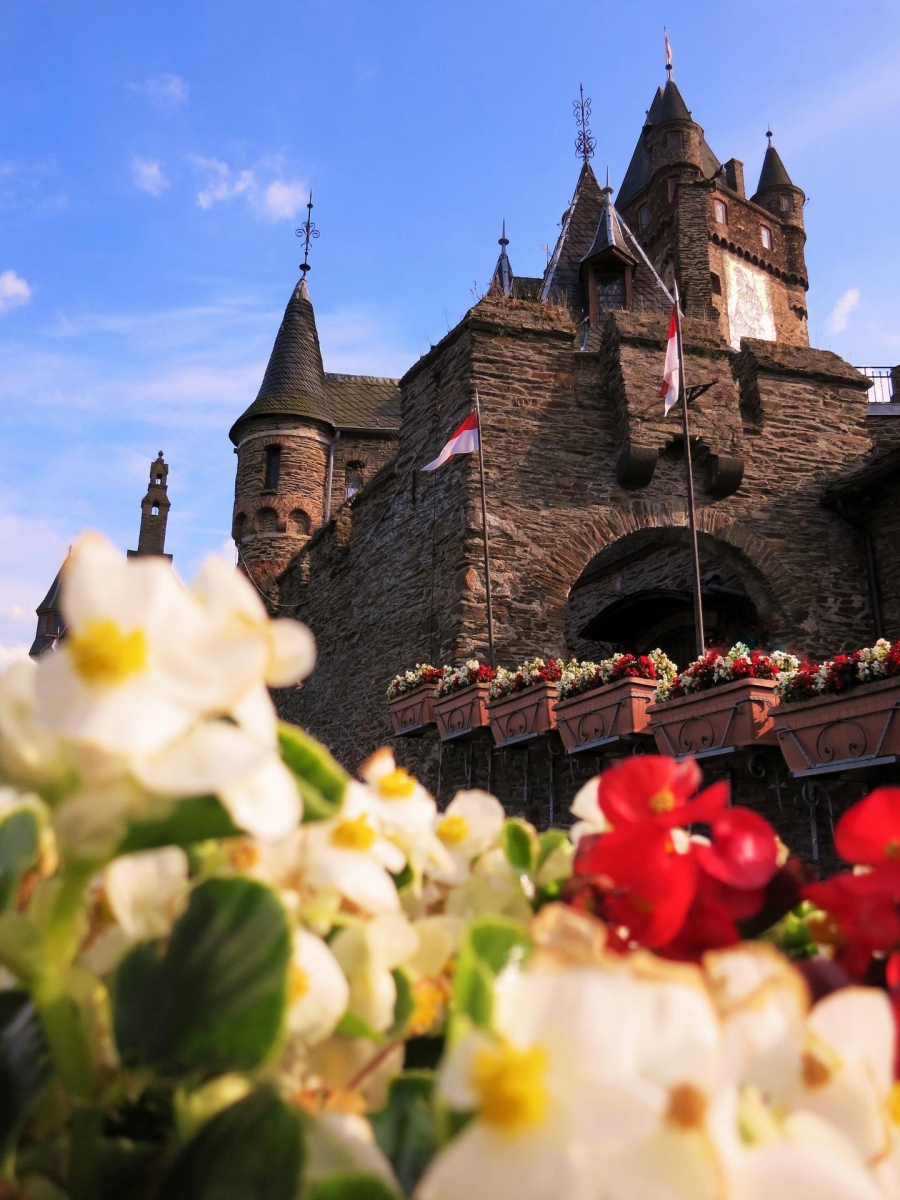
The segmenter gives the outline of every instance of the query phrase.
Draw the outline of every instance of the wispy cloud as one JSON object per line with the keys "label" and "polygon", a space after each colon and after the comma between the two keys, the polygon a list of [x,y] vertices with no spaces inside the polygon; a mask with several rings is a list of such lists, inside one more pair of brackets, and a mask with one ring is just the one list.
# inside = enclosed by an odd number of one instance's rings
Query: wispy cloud
{"label": "wispy cloud", "polygon": [[306,200],[309,188],[305,182],[295,179],[286,179],[281,176],[284,165],[280,157],[264,159],[246,168],[236,168],[217,158],[190,154],[187,160],[200,177],[200,185],[196,195],[197,205],[207,211],[217,204],[242,198],[254,214],[274,221],[293,219]]}
{"label": "wispy cloud", "polygon": [[55,178],[59,172],[55,160],[48,158],[32,162],[5,160],[0,162],[0,205],[40,217],[57,214],[67,206],[68,196],[56,186]]}
{"label": "wispy cloud", "polygon": [[146,98],[152,106],[162,111],[172,111],[188,103],[189,97],[189,85],[180,75],[172,73],[163,73],[128,85],[129,90]]}
{"label": "wispy cloud", "polygon": [[860,300],[860,290],[856,288],[850,288],[837,301],[828,318],[828,329],[833,334],[837,334],[843,331],[847,326],[850,313],[856,308]]}
{"label": "wispy cloud", "polygon": [[25,279],[17,275],[14,270],[7,270],[0,274],[0,312],[16,307],[28,304],[32,297],[31,287]]}
{"label": "wispy cloud", "polygon": [[833,140],[836,133],[882,117],[900,102],[900,74],[897,69],[898,47],[893,47],[869,61],[863,69],[858,64],[851,73],[836,77],[831,74],[819,77],[821,85],[807,92],[807,102],[790,123],[786,140],[793,149],[813,145],[827,138]]}
{"label": "wispy cloud", "polygon": [[140,190],[154,197],[159,197],[169,186],[169,181],[165,174],[159,161],[135,156],[131,160],[130,166],[133,183]]}

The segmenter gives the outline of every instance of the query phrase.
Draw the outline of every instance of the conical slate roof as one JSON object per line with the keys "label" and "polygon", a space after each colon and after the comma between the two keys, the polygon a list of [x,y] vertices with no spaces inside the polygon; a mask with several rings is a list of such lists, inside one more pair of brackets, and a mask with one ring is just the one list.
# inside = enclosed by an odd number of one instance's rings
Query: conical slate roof
{"label": "conical slate roof", "polygon": [[511,296],[513,289],[513,274],[510,261],[507,254],[506,247],[508,243],[505,232],[505,219],[502,226],[502,233],[499,242],[501,249],[491,280],[492,286],[495,282],[504,295]]}
{"label": "conical slate roof", "polygon": [[545,302],[552,297],[566,300],[573,306],[580,301],[580,264],[592,245],[596,234],[605,197],[589,163],[585,163],[581,170],[571,204],[566,212],[553,254],[543,279],[541,298]]}
{"label": "conical slate roof", "polygon": [[692,120],[691,115],[674,80],[670,78],[667,82],[662,94],[658,110],[654,123],[659,124],[674,120]]}
{"label": "conical slate roof", "polygon": [[236,432],[244,421],[259,416],[285,415],[312,418],[334,424],[334,417],[326,388],[323,364],[313,309],[305,275],[296,287],[289,301],[273,347],[263,381],[256,399],[235,423],[230,432],[231,441],[237,442]]}
{"label": "conical slate roof", "polygon": [[[693,120],[675,83],[670,79],[664,89],[658,87],[646,116],[643,128],[618,193],[617,200],[619,207],[623,208],[640,191],[650,182],[652,175],[650,157],[644,142],[644,129],[671,120]],[[704,178],[711,179],[718,173],[721,164],[703,137],[701,141],[701,161]]]}
{"label": "conical slate roof", "polygon": [[770,142],[766,151],[757,190],[759,192],[772,187],[790,187],[794,186],[774,145]]}
{"label": "conical slate roof", "polygon": [[608,249],[614,249],[631,261],[635,261],[626,241],[617,212],[611,198],[612,189],[607,186],[603,189],[604,201],[596,233],[592,244],[582,261],[586,261]]}

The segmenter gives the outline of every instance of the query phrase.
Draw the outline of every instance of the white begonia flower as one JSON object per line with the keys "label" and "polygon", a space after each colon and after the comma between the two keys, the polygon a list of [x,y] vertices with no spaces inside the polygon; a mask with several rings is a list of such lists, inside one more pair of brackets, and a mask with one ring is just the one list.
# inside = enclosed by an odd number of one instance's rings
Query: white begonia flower
{"label": "white begonia flower", "polygon": [[193,591],[207,610],[214,628],[217,652],[227,659],[233,655],[242,664],[249,655],[258,660],[258,674],[251,682],[261,679],[270,687],[286,687],[310,674],[315,664],[315,641],[308,628],[299,622],[288,619],[270,619],[260,596],[249,580],[221,556],[209,556],[202,565],[194,581]]}
{"label": "white begonia flower", "polygon": [[570,812],[580,819],[568,830],[571,839],[575,846],[583,835],[608,832],[612,827],[599,806],[599,777],[595,777],[583,785],[576,794],[570,807]]}
{"label": "white begonia flower", "polygon": [[37,665],[29,660],[11,665],[0,677],[0,777],[22,787],[58,785],[73,774],[72,753],[59,735],[37,720]]}
{"label": "white begonia flower", "polygon": [[185,737],[168,745],[155,754],[136,761],[132,768],[135,776],[148,790],[173,797],[215,794],[241,829],[261,839],[275,839],[287,835],[298,823],[302,814],[302,803],[295,779],[280,758],[274,744],[267,746],[236,725],[223,721],[207,721],[198,725]]}
{"label": "white begonia flower", "polygon": [[116,859],[106,868],[104,886],[107,899],[118,924],[129,939],[136,942],[165,937],[170,931],[174,922],[186,907],[189,888],[189,865],[185,851],[175,845],[126,855]]}
{"label": "white begonia flower", "polygon": [[347,1008],[349,997],[349,984],[333,953],[321,938],[301,929],[294,933],[292,960],[289,969],[287,1026],[290,1034],[299,1037],[308,1045],[315,1045],[331,1035]]}
{"label": "white begonia flower", "polygon": [[379,1032],[388,1029],[393,1022],[397,993],[392,971],[414,955],[419,945],[419,938],[414,928],[401,913],[383,913],[370,921],[339,930],[331,943],[331,949],[349,982],[349,1010]]}
{"label": "white begonia flower", "polygon": [[377,1145],[371,1125],[364,1117],[356,1114],[325,1110],[311,1118],[305,1128],[305,1148],[307,1156],[304,1168],[304,1181],[308,1185],[337,1174],[356,1173],[375,1176],[380,1179],[393,1191],[399,1193],[397,1181],[388,1159]]}
{"label": "white begonia flower", "polygon": [[360,909],[371,914],[397,911],[401,905],[393,877],[404,869],[406,859],[401,849],[385,838],[373,821],[367,801],[359,792],[348,788],[341,810],[335,817],[303,826],[299,865],[302,882],[312,889],[335,891]]}
{"label": "white begonia flower", "polygon": [[336,1035],[309,1049],[302,1059],[290,1066],[284,1075],[290,1084],[300,1087],[322,1087],[334,1089],[346,1089],[352,1084],[365,1101],[369,1111],[377,1111],[385,1105],[390,1081],[402,1071],[405,1047],[400,1041],[385,1053],[386,1048],[366,1038],[349,1038]]}
{"label": "white begonia flower", "polygon": [[151,557],[126,561],[104,538],[90,533],[79,538],[63,568],[61,597],[68,629],[56,652],[42,656],[37,671],[38,719],[72,740],[126,756],[150,753],[186,733],[202,713],[228,707],[230,684],[209,647],[208,618],[164,560]]}
{"label": "white begonia flower", "polygon": [[459,791],[445,811],[436,818],[436,836],[447,852],[447,861],[433,863],[425,868],[425,874],[446,883],[462,883],[468,878],[472,862],[498,840],[505,818],[504,809],[497,799],[483,790]]}
{"label": "white begonia flower", "polygon": [[698,971],[638,956],[596,966],[507,968],[496,981],[493,1039],[478,1031],[452,1046],[439,1076],[439,1090],[450,1107],[474,1111],[474,1119],[433,1161],[416,1192],[417,1200],[438,1200],[465,1195],[468,1200],[494,1200],[501,1194],[521,1199],[630,1200],[663,1196],[679,1200],[712,1200],[720,1194],[716,1166],[707,1146],[706,1117],[720,1067],[719,1023]]}
{"label": "white begonia flower", "polygon": [[475,860],[468,879],[460,885],[454,886],[446,898],[445,907],[447,913],[469,920],[483,915],[505,915],[525,922],[533,916],[533,910],[523,889],[522,878],[511,866],[502,848],[498,846],[488,848]]}

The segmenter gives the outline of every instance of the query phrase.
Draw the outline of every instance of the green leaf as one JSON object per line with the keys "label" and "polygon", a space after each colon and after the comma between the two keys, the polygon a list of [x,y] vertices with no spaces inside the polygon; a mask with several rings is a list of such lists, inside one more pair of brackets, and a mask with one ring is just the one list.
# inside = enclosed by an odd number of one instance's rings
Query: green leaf
{"label": "green leaf", "polygon": [[388,1039],[395,1039],[404,1035],[415,1008],[415,1001],[413,993],[412,979],[406,971],[401,968],[396,968],[391,972],[396,988],[396,998],[394,1010],[394,1020],[387,1034]]}
{"label": "green leaf", "polygon": [[304,821],[324,819],[333,815],[343,802],[344,793],[349,777],[324,747],[296,726],[280,722],[278,733],[282,759],[296,778],[304,803]]}
{"label": "green leaf", "polygon": [[432,1098],[435,1077],[433,1071],[407,1071],[391,1081],[385,1107],[369,1118],[378,1144],[391,1163],[403,1191],[407,1194],[411,1194],[435,1152],[437,1137]]}
{"label": "green leaf", "polygon": [[383,1043],[386,1039],[383,1034],[374,1029],[367,1021],[353,1013],[348,1011],[341,1018],[335,1030],[338,1036],[349,1038],[364,1038],[375,1043]]}
{"label": "green leaf", "polygon": [[0,991],[0,1162],[5,1157],[19,1130],[40,1096],[52,1073],[52,1069],[37,1011],[27,992],[19,990]]}
{"label": "green leaf", "polygon": [[539,835],[539,851],[536,866],[537,872],[556,850],[568,843],[569,837],[566,829],[550,829]]}
{"label": "green leaf", "polygon": [[16,899],[21,881],[26,872],[36,864],[40,849],[40,823],[37,815],[32,809],[22,808],[10,814],[0,825],[0,909],[4,909]]}
{"label": "green leaf", "polygon": [[516,817],[505,820],[502,832],[501,842],[504,853],[509,863],[516,871],[530,874],[534,871],[540,847],[535,830],[528,822]]}
{"label": "green leaf", "polygon": [[211,1119],[188,1144],[175,1161],[160,1189],[159,1196],[170,1200],[295,1200],[305,1158],[302,1116],[282,1101],[273,1087],[264,1085]]}
{"label": "green leaf", "polygon": [[120,964],[114,983],[114,1027],[120,1054],[128,1065],[154,1065],[168,1073],[198,1069],[208,1076],[232,1070],[249,1070],[263,1063],[278,1037],[285,1003],[287,969],[291,951],[291,939],[286,916],[275,894],[262,884],[244,878],[210,879],[193,890],[187,910],[174,926],[167,946],[160,941],[138,945]]}
{"label": "green leaf", "polygon": [[453,1019],[464,1017],[479,1027],[489,1027],[493,1011],[493,987],[495,976],[516,956],[526,956],[531,947],[531,941],[523,926],[510,919],[499,917],[488,917],[474,922],[470,925],[461,944],[454,976],[454,987],[451,1008]]}
{"label": "green leaf", "polygon": [[178,802],[167,816],[157,820],[131,823],[125,836],[115,854],[120,855],[169,845],[188,846],[205,840],[241,836],[242,832],[232,821],[228,813],[214,796],[189,797]]}
{"label": "green leaf", "polygon": [[329,1179],[309,1184],[303,1189],[302,1200],[399,1200],[398,1194],[381,1179],[373,1175],[348,1173],[333,1176]]}

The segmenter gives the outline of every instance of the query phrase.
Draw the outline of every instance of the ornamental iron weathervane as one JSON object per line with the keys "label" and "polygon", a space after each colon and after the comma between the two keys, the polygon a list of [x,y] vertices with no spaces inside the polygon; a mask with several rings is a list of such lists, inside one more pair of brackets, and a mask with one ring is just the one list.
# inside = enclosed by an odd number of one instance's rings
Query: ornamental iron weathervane
{"label": "ornamental iron weathervane", "polygon": [[310,191],[307,207],[308,212],[307,219],[301,227],[295,230],[296,236],[304,239],[304,261],[299,266],[304,278],[311,267],[308,261],[308,257],[311,240],[319,237],[320,233],[311,219],[311,214],[313,207],[312,192]]}
{"label": "ornamental iron weathervane", "polygon": [[575,144],[577,154],[583,158],[586,166],[595,151],[596,141],[591,135],[588,124],[591,113],[591,98],[584,98],[583,87],[580,83],[579,88],[579,99],[573,102],[573,107],[578,133]]}

